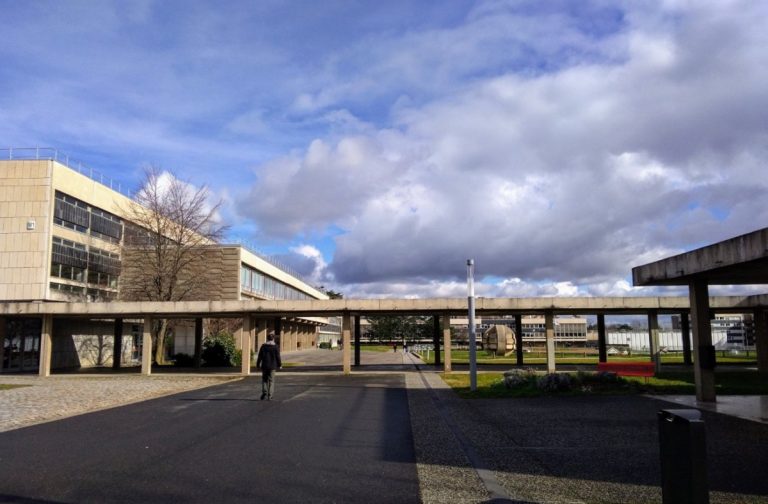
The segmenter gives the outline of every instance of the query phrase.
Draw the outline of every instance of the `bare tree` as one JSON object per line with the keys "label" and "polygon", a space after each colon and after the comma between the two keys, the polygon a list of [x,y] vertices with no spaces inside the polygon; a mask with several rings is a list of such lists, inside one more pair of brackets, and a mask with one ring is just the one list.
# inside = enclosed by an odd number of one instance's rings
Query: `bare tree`
{"label": "bare tree", "polygon": [[[209,202],[209,192],[206,186],[198,188],[177,178],[174,174],[151,167],[146,169],[141,189],[136,193],[128,208],[123,210],[127,220],[122,255],[122,270],[120,286],[120,297],[125,300],[178,301],[203,297],[208,277],[204,273],[207,246],[216,244],[223,236],[226,228],[217,221],[217,212],[222,202]],[[169,330],[168,320],[160,320],[153,329],[156,343],[155,350],[155,362],[162,364],[165,360],[165,348]]]}

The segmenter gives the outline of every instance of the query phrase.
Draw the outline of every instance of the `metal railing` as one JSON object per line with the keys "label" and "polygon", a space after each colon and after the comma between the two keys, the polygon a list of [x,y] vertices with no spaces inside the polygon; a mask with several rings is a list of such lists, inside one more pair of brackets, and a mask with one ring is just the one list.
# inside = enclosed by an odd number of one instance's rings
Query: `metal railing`
{"label": "metal railing", "polygon": [[9,148],[0,148],[0,159],[17,160],[51,160],[56,161],[81,174],[113,190],[130,197],[129,191],[123,189],[120,183],[98,171],[84,165],[79,161],[72,158],[69,155],[54,148],[46,147],[11,147]]}

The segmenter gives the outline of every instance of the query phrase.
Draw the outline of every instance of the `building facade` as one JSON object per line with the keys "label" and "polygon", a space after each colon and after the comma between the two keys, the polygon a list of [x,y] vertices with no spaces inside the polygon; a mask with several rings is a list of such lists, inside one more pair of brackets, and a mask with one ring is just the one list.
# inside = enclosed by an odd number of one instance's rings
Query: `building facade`
{"label": "building facade", "polygon": [[[141,251],[125,247],[125,235],[131,228],[129,207],[136,204],[126,195],[59,160],[50,159],[0,159],[0,301],[28,301],[51,302],[82,301],[93,302],[126,299],[134,275],[142,263]],[[204,247],[205,288],[190,297],[197,300],[294,299],[328,299],[324,293],[262,256],[240,245],[212,244]],[[57,321],[54,325],[53,368],[108,365],[112,363],[112,322],[94,320],[86,322]],[[35,370],[38,364],[40,341],[40,321],[33,319],[0,320],[0,370],[11,371]],[[325,319],[298,319],[273,323],[275,331],[287,326],[296,337],[280,340],[284,350],[313,347],[317,344],[317,328]],[[123,334],[130,337],[125,338],[121,359],[124,364],[138,363],[140,348],[140,325],[138,321],[124,321]],[[173,352],[191,353],[194,345],[194,324],[179,322],[175,331]]]}

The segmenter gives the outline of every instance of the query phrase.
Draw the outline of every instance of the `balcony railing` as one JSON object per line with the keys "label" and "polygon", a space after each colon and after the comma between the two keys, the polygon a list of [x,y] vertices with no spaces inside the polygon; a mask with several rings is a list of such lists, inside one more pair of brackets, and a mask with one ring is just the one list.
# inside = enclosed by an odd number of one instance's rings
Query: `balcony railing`
{"label": "balcony railing", "polygon": [[118,182],[98,171],[83,165],[81,162],[71,158],[68,154],[62,152],[55,148],[41,147],[25,147],[17,148],[14,147],[10,148],[0,148],[0,159],[17,160],[51,160],[56,161],[81,174],[111,189],[130,197],[130,193],[127,189],[123,189],[122,185]]}

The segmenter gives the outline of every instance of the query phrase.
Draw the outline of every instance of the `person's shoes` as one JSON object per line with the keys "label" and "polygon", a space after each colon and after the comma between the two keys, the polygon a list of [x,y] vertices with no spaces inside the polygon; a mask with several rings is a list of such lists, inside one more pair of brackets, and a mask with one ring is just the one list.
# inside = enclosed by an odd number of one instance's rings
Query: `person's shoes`
{"label": "person's shoes", "polygon": [[266,398],[266,394],[262,394],[260,398],[261,400],[265,400]]}
{"label": "person's shoes", "polygon": [[270,395],[267,399],[268,401],[272,401],[272,397]]}

